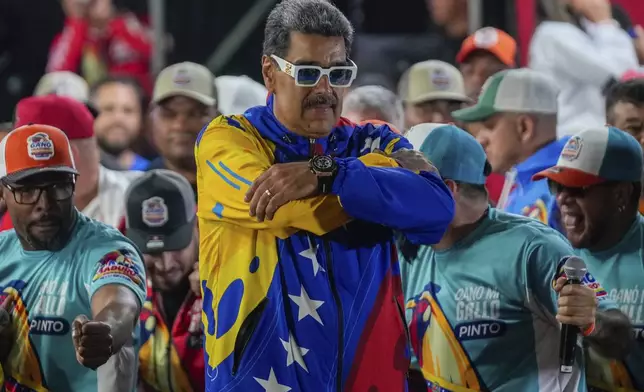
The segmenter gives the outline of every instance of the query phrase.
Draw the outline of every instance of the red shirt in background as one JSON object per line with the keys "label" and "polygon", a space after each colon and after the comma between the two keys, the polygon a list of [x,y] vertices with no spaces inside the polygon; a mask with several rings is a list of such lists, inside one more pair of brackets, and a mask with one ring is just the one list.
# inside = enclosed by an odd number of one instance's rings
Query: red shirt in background
{"label": "red shirt in background", "polygon": [[4,231],[8,230],[13,229],[12,221],[11,220],[8,211],[7,213],[6,211],[0,220],[0,231]]}
{"label": "red shirt in background", "polygon": [[489,198],[495,206],[500,197],[505,180],[505,176],[500,174],[495,173],[491,173],[488,177],[486,182],[486,186],[489,194]]}
{"label": "red shirt in background", "polygon": [[110,75],[126,75],[136,78],[149,95],[153,86],[150,74],[150,61],[152,54],[152,43],[147,25],[132,14],[128,13],[113,18],[103,36],[96,36],[91,33],[89,24],[83,19],[67,19],[62,33],[55,37],[50,50],[47,72],[60,71],[69,71],[78,73],[85,77],[90,85],[98,81],[91,80],[94,75],[85,74],[87,59],[96,59],[100,65],[106,67],[105,72]]}

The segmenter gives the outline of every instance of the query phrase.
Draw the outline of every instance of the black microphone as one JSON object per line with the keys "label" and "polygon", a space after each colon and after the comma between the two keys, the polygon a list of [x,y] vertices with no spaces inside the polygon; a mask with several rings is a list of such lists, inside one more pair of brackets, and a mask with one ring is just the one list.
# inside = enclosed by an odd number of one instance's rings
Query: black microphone
{"label": "black microphone", "polygon": [[5,309],[1,308],[0,309],[0,330],[9,325],[11,321],[11,317],[10,315]]}
{"label": "black microphone", "polygon": [[[576,354],[578,336],[580,332],[579,328],[573,325],[566,324],[562,324],[562,328],[560,338],[559,356],[560,360],[560,373],[572,373]],[[585,262],[580,258],[576,256],[571,256],[567,258],[563,267],[564,273],[567,280],[566,285],[571,284],[581,284],[583,279],[587,272],[587,268]]]}

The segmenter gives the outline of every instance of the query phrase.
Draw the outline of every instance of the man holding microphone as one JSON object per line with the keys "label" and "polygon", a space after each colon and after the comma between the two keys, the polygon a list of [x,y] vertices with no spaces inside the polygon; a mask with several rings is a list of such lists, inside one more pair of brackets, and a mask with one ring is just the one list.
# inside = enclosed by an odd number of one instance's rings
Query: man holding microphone
{"label": "man holding microphone", "polygon": [[401,246],[401,267],[412,346],[425,380],[434,390],[516,392],[586,391],[581,350],[576,350],[578,335],[584,335],[583,341],[613,356],[623,355],[624,350],[619,350],[629,339],[628,321],[587,270],[563,236],[547,226],[528,218],[502,212],[488,206],[485,179],[490,170],[483,148],[471,135],[452,125],[435,126],[423,124],[409,130],[415,133],[417,127],[433,127],[419,149],[436,167],[456,200],[455,216],[439,243],[429,246],[413,245],[404,240]]}

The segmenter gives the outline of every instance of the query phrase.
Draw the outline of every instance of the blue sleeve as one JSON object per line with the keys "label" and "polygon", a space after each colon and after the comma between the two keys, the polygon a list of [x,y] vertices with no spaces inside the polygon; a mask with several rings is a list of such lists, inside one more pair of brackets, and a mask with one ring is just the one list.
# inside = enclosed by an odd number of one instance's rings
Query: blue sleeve
{"label": "blue sleeve", "polygon": [[439,241],[453,218],[454,210],[454,202],[450,192],[440,177],[435,174],[427,172],[416,173],[406,169],[369,167],[356,158],[337,159],[338,173],[331,192],[338,196],[341,204],[347,214],[354,218],[383,225],[403,233],[409,241],[415,244],[433,244]]}
{"label": "blue sleeve", "polygon": [[[425,172],[416,173],[402,168],[369,167],[356,158],[338,158],[338,174],[332,188],[332,193],[338,196],[343,208],[347,214],[354,218],[383,225],[401,232],[413,244],[434,244],[440,240],[454,216],[454,203],[451,193],[440,177],[433,173]],[[411,144],[404,138],[396,134],[386,126],[375,128],[369,124],[363,130],[366,136],[361,153],[369,153],[376,149],[389,153],[401,148],[412,148]]]}
{"label": "blue sleeve", "polygon": [[93,295],[103,286],[113,284],[119,284],[130,288],[135,294],[142,305],[146,295],[146,277],[141,255],[131,244],[125,241],[114,240],[109,243],[93,248],[89,253],[91,268],[89,279],[89,292],[90,302]]}

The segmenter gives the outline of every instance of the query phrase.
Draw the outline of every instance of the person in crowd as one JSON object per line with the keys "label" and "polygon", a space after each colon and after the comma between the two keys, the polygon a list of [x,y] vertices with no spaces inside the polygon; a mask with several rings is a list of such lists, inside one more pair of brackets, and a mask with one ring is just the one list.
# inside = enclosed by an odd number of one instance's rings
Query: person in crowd
{"label": "person in crowd", "polygon": [[20,127],[14,130],[0,142],[0,186],[15,230],[0,232],[0,251],[2,258],[0,269],[0,303],[11,302],[11,337],[2,335],[0,352],[7,355],[0,360],[7,390],[62,391],[78,392],[105,391],[132,391],[136,384],[136,356],[135,337],[137,322],[145,294],[145,274],[142,257],[136,247],[116,230],[83,215],[73,204],[77,174],[72,147],[64,132],[54,127],[39,124]]}
{"label": "person in crowd", "polygon": [[344,99],[342,111],[342,116],[354,122],[359,123],[366,120],[374,120],[383,121],[391,124],[397,129],[404,129],[404,114],[401,100],[392,92],[384,87],[372,85],[358,87],[347,93]]}
{"label": "person in crowd", "polygon": [[496,73],[506,69],[514,68],[516,66],[517,46],[516,42],[510,35],[503,31],[492,27],[484,27],[465,39],[456,57],[458,63],[464,80],[466,93],[471,98],[474,103],[477,100],[483,85],[488,78]]}
{"label": "person in crowd", "polygon": [[[145,170],[149,164],[149,161],[137,154],[132,149],[133,144],[137,139],[142,131],[143,109],[144,103],[142,91],[136,80],[128,77],[118,76],[104,79],[91,88],[91,102],[97,109],[99,114],[94,123],[94,129],[99,147],[104,155],[110,155],[117,159],[121,170]],[[106,158],[102,157],[101,162]]]}
{"label": "person in crowd", "polygon": [[619,129],[626,131],[638,140],[640,144],[644,146],[644,78],[640,79],[634,79],[614,84],[608,92],[606,98],[606,122]]}
{"label": "person in crowd", "polygon": [[238,76],[224,75],[215,78],[216,91],[221,91],[217,98],[217,103],[220,113],[226,115],[242,114],[249,108],[265,104],[268,92],[263,85],[246,76]]}
{"label": "person in crowd", "polygon": [[[427,384],[420,390],[525,391],[585,391],[582,355],[577,356],[574,372],[568,375],[559,374],[560,322],[580,327],[586,343],[615,358],[622,358],[627,354],[630,337],[630,323],[590,274],[586,274],[583,285],[565,286],[566,278],[559,275],[559,269],[574,251],[560,233],[534,220],[496,210],[488,205],[484,179],[491,170],[482,147],[471,135],[453,125],[442,125],[431,130],[419,149],[437,168],[453,195],[456,205],[454,218],[440,242],[431,246],[419,246],[402,239],[400,249],[401,271],[412,347]],[[427,123],[416,127],[433,127]]]}
{"label": "person in crowd", "polygon": [[152,49],[152,43],[148,29],[133,13],[117,9],[111,0],[62,0],[62,5],[66,15],[65,27],[52,43],[46,72],[61,71],[69,71],[81,74],[90,86],[110,75],[120,74],[135,77],[148,93],[151,86],[149,71]]}
{"label": "person in crowd", "polygon": [[463,41],[467,37],[469,27],[468,18],[468,0],[425,0],[431,19],[442,39],[442,46],[436,53],[441,57],[436,59],[451,63],[453,63]]}
{"label": "person in crowd", "polygon": [[179,391],[188,392],[205,391],[204,378],[203,331],[201,325],[201,305],[200,292],[195,293],[191,290],[189,278],[198,256],[198,239],[195,198],[191,186],[182,175],[168,170],[158,169],[147,172],[132,183],[126,194],[126,235],[142,251],[148,279],[147,294],[141,314],[141,347],[139,357],[139,377],[144,391],[165,392]]}
{"label": "person in crowd", "polygon": [[[601,126],[587,129],[571,137],[565,146],[556,165],[536,175],[535,179],[547,178],[561,210],[563,227],[567,237],[579,256],[583,258],[596,278],[605,284],[603,295],[616,302],[622,311],[629,317],[634,329],[635,342],[630,343],[631,351],[628,357],[615,359],[606,348],[590,346],[586,354],[589,391],[644,391],[644,311],[644,299],[641,294],[644,271],[641,251],[644,246],[644,218],[638,214],[638,203],[641,195],[642,179],[642,148],[632,136],[614,127]],[[601,331],[597,331],[595,336],[602,336]],[[621,348],[623,343],[614,342]]]}
{"label": "person in crowd", "polygon": [[56,95],[69,97],[84,103],[89,103],[89,87],[86,81],[81,76],[69,71],[58,71],[45,74],[38,82],[34,90],[33,95],[35,96]]}
{"label": "person in crowd", "polygon": [[529,50],[530,68],[548,74],[560,87],[558,121],[558,136],[571,135],[586,127],[604,123],[605,109],[603,92],[607,86],[628,70],[637,67],[638,63],[633,43],[627,32],[622,29],[618,23],[614,21],[609,0],[578,0],[572,1],[550,0],[540,0],[539,16],[542,21],[536,29],[531,41]]}
{"label": "person in crowd", "polygon": [[152,135],[153,141],[158,150],[160,157],[151,162],[147,169],[168,169],[180,173],[192,184],[195,195],[197,195],[196,182],[196,171],[194,149],[198,134],[218,113],[217,106],[217,93],[214,82],[214,75],[204,66],[189,61],[171,65],[163,70],[157,77],[154,88],[151,107]]}
{"label": "person in crowd", "polygon": [[506,173],[506,179],[497,206],[502,210],[534,218],[555,228],[559,228],[559,216],[555,201],[548,188],[546,181],[534,182],[531,179],[534,174],[554,164],[565,143],[565,139],[557,140],[557,117],[558,109],[557,98],[559,91],[554,81],[542,73],[523,68],[501,71],[487,80],[476,105],[451,113],[455,118],[466,123],[479,122],[483,125],[478,132],[477,139],[484,148],[493,171],[497,173]]}
{"label": "person in crowd", "polygon": [[[627,132],[637,139],[640,144],[644,149],[644,77],[630,79],[614,84],[607,93],[606,100],[607,123],[619,129]],[[644,198],[640,201],[639,208],[640,213],[644,214]]]}
{"label": "person in crowd", "polygon": [[412,65],[404,74],[399,84],[399,95],[403,99],[405,114],[405,123],[407,130],[417,124],[429,122],[443,123],[454,122],[451,113],[471,101],[466,94],[462,75],[454,66],[444,62],[435,60],[429,60]]}
{"label": "person in crowd", "polygon": [[[64,131],[70,140],[74,159],[78,166],[80,175],[75,182],[75,191],[73,200],[75,207],[85,215],[113,227],[117,227],[124,212],[124,198],[125,192],[131,181],[142,173],[139,172],[114,171],[101,166],[99,162],[100,153],[94,133],[94,119],[84,105],[70,98],[60,96],[50,95],[41,97],[29,97],[20,101],[16,107],[16,127],[29,124],[42,124],[54,126]],[[3,218],[2,229],[12,228],[11,221]]]}
{"label": "person in crowd", "polygon": [[353,40],[353,27],[344,15],[327,0],[286,0],[276,5],[266,20],[261,71],[270,96],[266,106],[253,107],[242,116],[217,117],[201,134],[196,145],[200,247],[199,270],[203,295],[207,390],[287,390],[404,391],[409,360],[398,263],[394,249],[393,230],[401,232],[414,243],[432,243],[440,238],[453,214],[453,200],[434,168],[401,137],[385,126],[356,125],[340,119],[344,93],[356,76],[357,68],[348,56]]}

